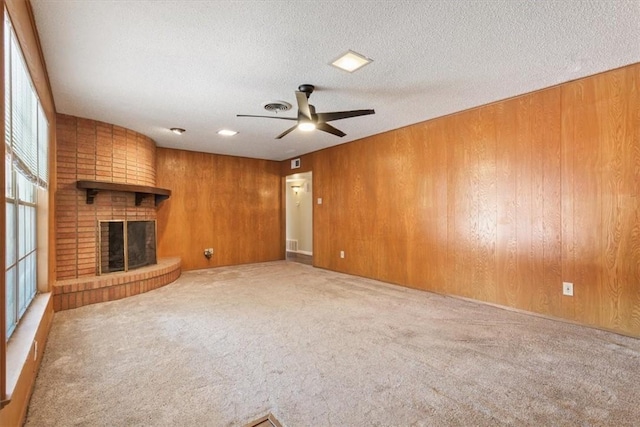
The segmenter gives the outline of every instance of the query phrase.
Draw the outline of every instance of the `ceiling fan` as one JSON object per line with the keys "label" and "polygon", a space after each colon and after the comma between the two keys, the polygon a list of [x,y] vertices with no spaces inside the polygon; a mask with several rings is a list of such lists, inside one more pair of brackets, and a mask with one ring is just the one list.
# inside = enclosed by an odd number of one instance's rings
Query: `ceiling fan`
{"label": "ceiling fan", "polygon": [[356,110],[336,112],[316,113],[314,105],[309,104],[308,100],[315,88],[312,84],[304,84],[299,86],[298,91],[295,92],[298,106],[298,118],[288,117],[279,117],[255,115],[237,115],[237,117],[255,117],[275,119],[297,121],[296,125],[286,130],[275,138],[280,139],[288,134],[297,128],[303,131],[310,131],[316,129],[341,137],[347,135],[338,129],[328,124],[327,122],[353,117],[375,114],[374,109]]}

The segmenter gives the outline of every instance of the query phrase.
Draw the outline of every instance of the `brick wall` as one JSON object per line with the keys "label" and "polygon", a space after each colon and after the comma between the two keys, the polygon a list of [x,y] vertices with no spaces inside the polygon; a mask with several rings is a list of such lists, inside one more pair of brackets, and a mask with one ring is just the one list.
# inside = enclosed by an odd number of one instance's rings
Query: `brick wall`
{"label": "brick wall", "polygon": [[95,180],[119,183],[156,186],[156,146],[154,141],[145,136],[124,128],[97,121],[59,114],[57,118],[57,177],[55,213],[56,227],[56,248],[57,252],[56,275],[58,280],[97,275],[97,263],[98,221],[117,219],[156,219],[156,211],[153,197],[145,198],[140,206],[135,206],[134,194],[118,192],[99,192],[93,204],[86,204],[86,191],[75,188],[77,180]]}

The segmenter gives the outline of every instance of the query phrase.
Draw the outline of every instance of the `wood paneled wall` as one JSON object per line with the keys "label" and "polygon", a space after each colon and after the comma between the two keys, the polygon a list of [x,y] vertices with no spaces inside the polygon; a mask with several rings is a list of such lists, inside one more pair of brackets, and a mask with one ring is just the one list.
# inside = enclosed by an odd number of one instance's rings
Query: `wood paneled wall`
{"label": "wood paneled wall", "polygon": [[[158,223],[158,255],[162,257],[181,256],[183,270],[188,270],[235,264],[270,261],[282,258],[284,243],[281,237],[282,224],[281,220],[280,163],[270,161],[158,148],[157,153],[157,186],[172,190],[172,196],[160,205],[157,215]],[[213,257],[208,261],[203,254],[205,248],[214,248]]]}
{"label": "wood paneled wall", "polygon": [[[444,117],[302,156],[302,170],[313,170],[314,198],[322,197],[323,205],[314,204],[314,265],[320,267],[432,291],[466,297],[571,320],[640,337],[640,63],[556,87]],[[574,297],[562,296],[562,281],[574,282]],[[282,176],[291,174],[288,160],[282,163]],[[345,260],[338,257],[341,250],[346,252]]]}

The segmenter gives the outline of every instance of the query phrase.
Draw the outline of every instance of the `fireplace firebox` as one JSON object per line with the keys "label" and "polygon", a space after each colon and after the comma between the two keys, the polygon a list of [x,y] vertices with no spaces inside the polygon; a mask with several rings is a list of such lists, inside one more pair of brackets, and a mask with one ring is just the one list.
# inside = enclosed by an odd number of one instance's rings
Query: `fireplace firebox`
{"label": "fireplace firebox", "polygon": [[156,254],[156,220],[108,220],[99,222],[99,275],[122,271],[128,271],[157,263]]}

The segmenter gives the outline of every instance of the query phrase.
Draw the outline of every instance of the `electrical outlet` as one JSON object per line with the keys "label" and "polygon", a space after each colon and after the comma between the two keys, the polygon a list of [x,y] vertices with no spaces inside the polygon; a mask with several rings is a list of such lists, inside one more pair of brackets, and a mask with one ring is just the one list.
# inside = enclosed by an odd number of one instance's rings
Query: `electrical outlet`
{"label": "electrical outlet", "polygon": [[323,201],[322,198],[317,198],[317,204],[320,205],[324,202]]}
{"label": "electrical outlet", "polygon": [[563,295],[568,296],[573,296],[573,283],[567,282],[563,282]]}
{"label": "electrical outlet", "polygon": [[340,251],[340,258],[344,259],[345,257],[345,253],[344,251]]}

